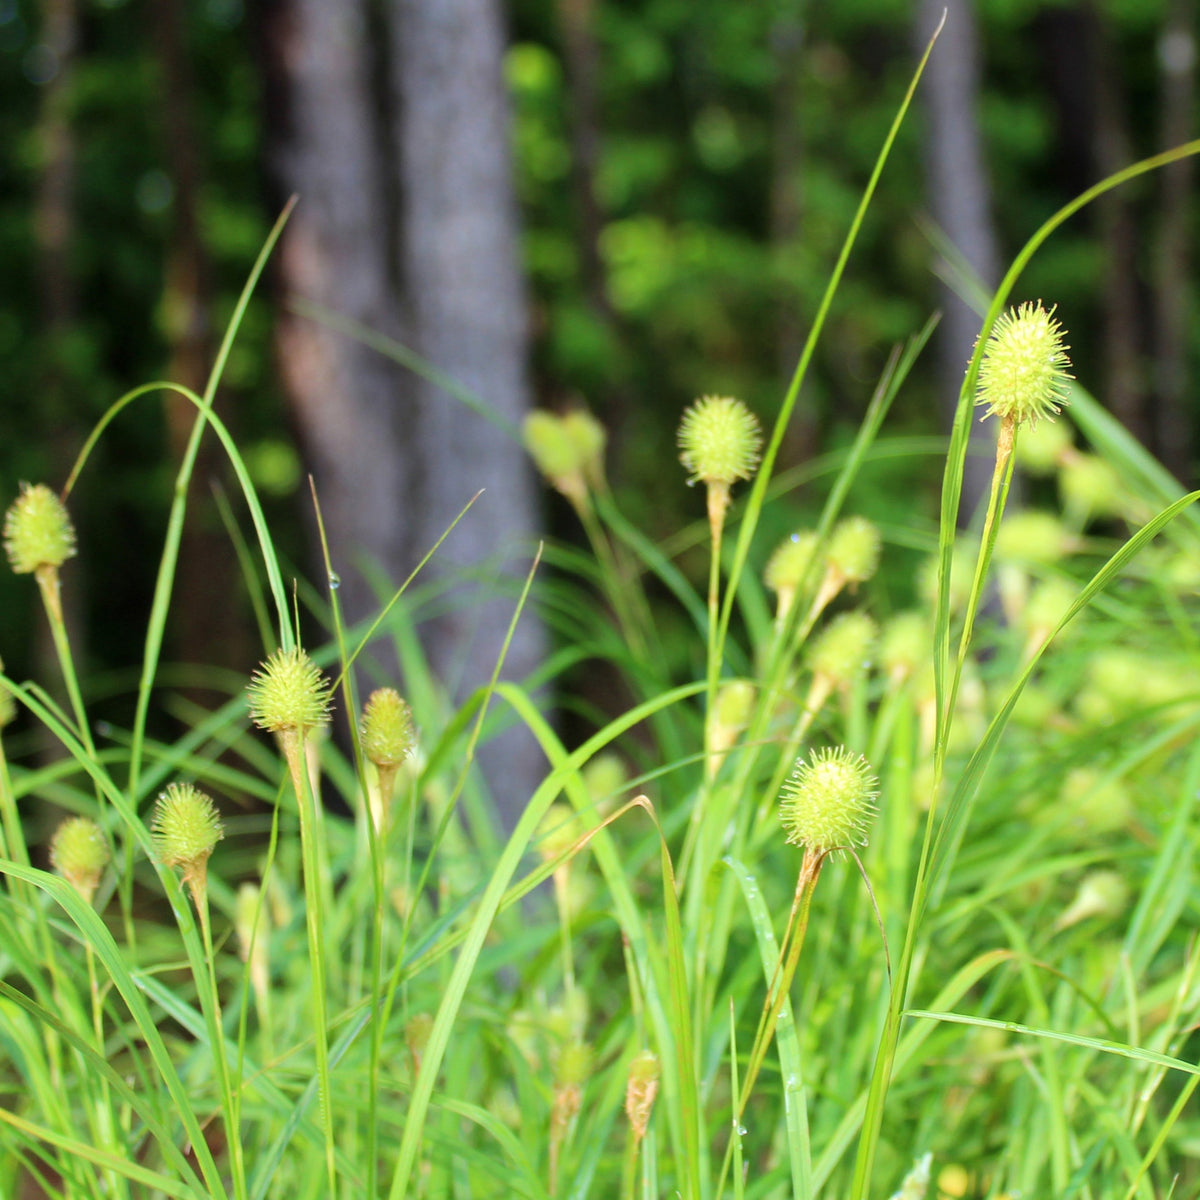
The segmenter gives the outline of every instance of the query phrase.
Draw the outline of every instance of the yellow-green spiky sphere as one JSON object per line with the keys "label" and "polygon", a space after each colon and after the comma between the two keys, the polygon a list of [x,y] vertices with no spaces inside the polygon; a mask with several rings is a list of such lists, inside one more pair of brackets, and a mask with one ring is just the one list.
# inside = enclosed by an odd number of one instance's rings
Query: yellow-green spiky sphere
{"label": "yellow-green spiky sphere", "polygon": [[103,871],[109,860],[109,849],[101,830],[95,821],[86,817],[73,817],[65,820],[58,826],[50,844],[50,861],[55,870],[67,880],[85,899],[90,900],[99,884]]}
{"label": "yellow-green spiky sphere", "polygon": [[853,584],[864,582],[872,577],[878,568],[881,549],[881,538],[877,527],[865,517],[853,516],[840,521],[831,533],[825,556],[831,566],[839,572],[844,579]]}
{"label": "yellow-green spiky sphere", "polygon": [[878,782],[865,758],[842,747],[815,751],[808,761],[799,758],[781,792],[780,813],[788,844],[804,845],[810,852],[823,853],[866,843],[868,829],[878,796]]}
{"label": "yellow-green spiky sphere", "polygon": [[848,686],[870,663],[878,631],[875,622],[864,613],[853,611],[836,617],[814,642],[809,657],[809,663],[816,675],[825,677],[841,688]]}
{"label": "yellow-green spiky sphere", "polygon": [[1047,312],[1039,301],[1025,303],[1002,314],[996,322],[986,345],[979,372],[977,404],[987,407],[985,415],[995,414],[1004,420],[1033,425],[1041,418],[1059,412],[1067,400],[1071,378],[1062,327],[1053,317],[1053,308]]}
{"label": "yellow-green spiky sphere", "polygon": [[797,531],[779,544],[769,559],[764,570],[764,584],[774,592],[798,588],[804,579],[812,560],[818,541],[816,533],[812,531]]}
{"label": "yellow-green spiky sphere", "polygon": [[161,863],[171,867],[183,866],[189,872],[204,864],[223,835],[222,824],[212,799],[193,785],[185,783],[172,783],[158,796],[152,818],[151,829]]}
{"label": "yellow-green spiky sphere", "polygon": [[260,728],[277,733],[292,730],[303,732],[313,727],[325,724],[329,719],[330,685],[303,649],[295,647],[289,650],[278,650],[268,658],[253,675],[247,690],[251,720]]}
{"label": "yellow-green spiky sphere", "polygon": [[360,730],[364,756],[377,767],[395,767],[401,765],[412,753],[415,747],[415,735],[410,708],[394,688],[383,688],[373,691],[364,707]]}
{"label": "yellow-green spiky sphere", "polygon": [[680,460],[691,476],[688,482],[727,485],[750,478],[758,462],[762,439],[758,420],[740,400],[727,397],[705,396],[685,410],[678,432]]}
{"label": "yellow-green spiky sphere", "polygon": [[3,535],[5,550],[13,571],[19,574],[33,573],[41,566],[58,567],[76,553],[75,532],[65,506],[55,493],[47,486],[22,483],[19,495],[6,512]]}

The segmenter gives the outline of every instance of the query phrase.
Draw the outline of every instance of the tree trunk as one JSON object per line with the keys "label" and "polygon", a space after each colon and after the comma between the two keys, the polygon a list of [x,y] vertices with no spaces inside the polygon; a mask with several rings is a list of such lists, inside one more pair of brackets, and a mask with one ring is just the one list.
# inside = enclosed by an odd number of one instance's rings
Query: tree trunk
{"label": "tree trunk", "polygon": [[[996,242],[990,211],[990,196],[976,109],[980,73],[974,12],[968,0],[921,0],[915,38],[922,51],[945,8],[945,25],[928,64],[924,81],[928,127],[926,162],[927,193],[932,217],[987,291],[995,287],[998,273]],[[942,321],[938,333],[939,387],[944,427],[951,427],[965,372],[981,327],[981,317],[945,282],[941,287]],[[965,524],[988,494],[993,467],[994,430],[973,420],[969,454],[965,466],[960,521]]]}
{"label": "tree trunk", "polygon": [[[1140,344],[1140,319],[1143,308],[1139,298],[1138,241],[1137,224],[1127,189],[1118,188],[1097,199],[1096,208],[1105,266],[1103,285],[1104,376],[1107,383],[1104,396],[1108,408],[1144,446],[1154,447],[1153,423],[1148,410]],[[1094,112],[1093,143],[1094,175],[1099,180],[1134,161],[1119,73],[1112,61],[1102,15],[1093,2],[1083,8]]]}
{"label": "tree trunk", "polygon": [[[1190,222],[1194,168],[1190,156],[1168,166],[1160,173],[1161,219],[1156,256],[1155,291],[1156,307],[1154,361],[1156,448],[1163,462],[1187,488],[1193,486],[1193,423],[1187,400],[1189,280],[1192,245]],[[1193,133],[1195,95],[1195,9],[1193,0],[1172,0],[1159,48],[1163,82],[1161,147],[1165,149],[1181,144]]]}
{"label": "tree trunk", "polygon": [[[185,36],[185,12],[179,0],[157,0],[152,9],[161,82],[165,158],[174,190],[171,237],[166,260],[163,303],[170,360],[166,377],[199,393],[205,388],[215,352],[210,315],[213,300],[211,264],[200,232],[198,210],[203,171],[194,118],[195,84]],[[177,656],[187,662],[238,669],[250,653],[247,630],[236,606],[212,602],[214,597],[236,595],[238,581],[226,534],[215,511],[209,481],[224,476],[224,456],[209,432],[196,459],[172,605],[172,628]],[[182,458],[197,416],[196,408],[184,398],[170,393],[165,401],[172,462]]]}
{"label": "tree trunk", "polygon": [[[390,224],[388,162],[379,152],[385,140],[378,129],[366,4],[359,0],[276,0],[267,11],[268,97],[274,168],[287,189],[300,197],[281,243],[277,265],[284,290],[394,337],[401,333],[388,253]],[[374,596],[358,565],[365,556],[394,576],[410,569],[415,545],[409,520],[415,501],[401,430],[411,422],[412,382],[392,363],[355,341],[284,309],[277,316],[276,333],[280,370],[318,490],[335,565],[342,580],[341,601],[351,622],[375,610]]]}
{"label": "tree trunk", "polygon": [[[498,0],[398,0],[389,11],[399,100],[399,157],[405,206],[401,255],[412,323],[412,344],[430,363],[479,396],[497,415],[516,426],[528,408],[526,305],[517,259],[518,227],[511,173],[507,103],[502,71],[504,40]],[[408,514],[423,545],[433,543],[480,487],[486,491],[434,560],[439,575],[487,564],[481,585],[458,587],[453,609],[438,620],[430,651],[434,666],[447,684],[469,690],[487,681],[494,668],[514,606],[515,585],[528,569],[536,512],[534,482],[521,445],[423,379],[416,382],[416,418],[411,431],[419,504]],[[530,736],[518,729],[487,746],[481,760],[505,824],[512,825],[544,769]],[[543,639],[533,614],[526,611],[508,653],[504,676],[520,679],[533,670],[542,657]]]}
{"label": "tree trunk", "polygon": [[[380,11],[364,0],[273,0],[265,31],[271,66],[269,101],[279,176],[301,199],[281,247],[279,270],[288,291],[405,343],[515,426],[527,407],[524,300],[517,263],[517,225],[510,173],[499,13],[494,0],[439,0],[438,4],[396,2]],[[322,325],[284,313],[277,328],[281,368],[317,483],[348,616],[359,619],[378,607],[357,564],[368,559],[398,585],[480,488],[487,489],[433,560],[432,576],[485,568],[478,590],[455,589],[449,613],[421,626],[422,644],[439,678],[456,694],[488,682],[515,602],[498,584],[525,575],[536,520],[533,483],[520,445],[429,383]],[[529,735],[500,738],[480,754],[504,823],[511,825],[545,768]],[[542,638],[528,612],[509,651],[506,677],[524,677],[541,658]]]}

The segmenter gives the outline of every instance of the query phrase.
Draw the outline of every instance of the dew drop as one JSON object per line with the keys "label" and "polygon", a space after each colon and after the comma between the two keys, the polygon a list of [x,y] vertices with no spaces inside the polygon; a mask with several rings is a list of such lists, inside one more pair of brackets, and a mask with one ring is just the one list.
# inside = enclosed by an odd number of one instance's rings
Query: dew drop
{"label": "dew drop", "polygon": [[328,583],[331,590],[336,590],[340,587],[341,583],[340,575],[335,572],[330,572],[328,576]]}

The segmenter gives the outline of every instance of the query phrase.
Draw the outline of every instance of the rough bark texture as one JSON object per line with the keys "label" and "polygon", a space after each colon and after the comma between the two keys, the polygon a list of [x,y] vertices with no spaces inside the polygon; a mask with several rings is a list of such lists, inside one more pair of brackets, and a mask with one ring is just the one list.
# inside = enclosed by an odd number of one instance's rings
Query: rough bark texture
{"label": "rough bark texture", "polygon": [[[989,188],[976,111],[980,72],[974,12],[968,0],[921,0],[915,38],[922,50],[945,9],[945,25],[931,57],[923,82],[929,134],[925,139],[927,191],[932,217],[988,291],[995,287],[998,275],[996,241],[991,218]],[[939,389],[944,425],[950,428],[966,370],[981,326],[980,316],[946,284],[941,289],[942,322],[938,331]],[[960,520],[965,523],[988,493],[993,467],[994,430],[973,421],[971,447],[965,468]]]}
{"label": "rough bark texture", "polygon": [[[525,306],[520,281],[502,63],[504,44],[496,0],[441,0],[436,4],[398,2],[377,10],[363,0],[275,0],[265,33],[273,64],[271,106],[277,132],[276,166],[280,177],[301,199],[281,248],[280,269],[287,291],[402,341],[516,425],[529,403],[525,369]],[[508,577],[525,573],[536,520],[533,482],[521,447],[432,385],[401,370],[378,354],[307,319],[284,315],[279,327],[280,363],[321,496],[347,613],[354,619],[377,609],[358,564],[368,559],[399,584],[481,487],[486,491],[439,552],[430,571],[444,577],[463,567],[486,568],[476,589],[456,588],[450,612],[422,626],[422,643],[439,678],[458,695],[488,681],[499,653],[514,601],[496,596],[498,562]],[[510,825],[544,770],[530,738],[512,735],[487,746],[481,755],[503,821]],[[505,677],[521,678],[537,664],[542,646],[537,625],[528,614],[509,654]]]}
{"label": "rough bark texture", "polygon": [[[511,172],[506,94],[502,77],[504,37],[496,0],[401,0],[391,11],[395,69],[399,95],[399,147],[405,214],[401,252],[412,323],[412,344],[429,361],[475,393],[501,417],[518,424],[529,403],[525,370],[526,308],[517,258],[518,228]],[[533,479],[523,450],[482,417],[470,412],[425,381],[416,382],[416,419],[411,434],[421,472],[416,482],[421,503],[412,514],[422,541],[431,545],[478,489],[487,489],[439,554],[441,569],[484,564],[514,581],[527,571],[536,507]],[[430,657],[444,680],[471,689],[490,678],[514,604],[487,583],[457,592],[459,603],[438,623]],[[482,757],[505,821],[512,821],[542,766],[532,766],[529,736],[520,733],[493,741]],[[519,678],[533,669],[543,653],[538,627],[527,613],[509,651],[505,676]]]}

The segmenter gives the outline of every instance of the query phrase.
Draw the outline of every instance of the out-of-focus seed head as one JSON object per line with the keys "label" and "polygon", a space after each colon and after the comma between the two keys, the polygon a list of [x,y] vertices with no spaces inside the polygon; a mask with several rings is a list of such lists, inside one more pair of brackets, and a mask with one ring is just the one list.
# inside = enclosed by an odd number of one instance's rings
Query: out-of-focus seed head
{"label": "out-of-focus seed head", "polygon": [[865,758],[842,747],[815,751],[807,761],[799,757],[781,793],[780,814],[788,844],[802,845],[810,852],[820,854],[866,843],[869,824],[876,810],[875,801],[878,797],[878,782]]}
{"label": "out-of-focus seed head", "polygon": [[86,817],[73,817],[65,819],[58,827],[50,844],[50,861],[55,870],[72,885],[85,902],[90,904],[109,859],[109,849],[102,832],[95,821]]}
{"label": "out-of-focus seed head", "polygon": [[837,687],[847,687],[869,666],[878,633],[875,622],[863,612],[851,611],[837,616],[822,632],[813,643],[809,656],[809,663],[815,675],[824,677]]}
{"label": "out-of-focus seed head", "polygon": [[826,552],[827,561],[848,583],[855,585],[869,580],[878,568],[881,549],[881,539],[878,528],[863,516],[852,516],[839,522],[831,533]]}
{"label": "out-of-focus seed head", "polygon": [[301,647],[295,647],[289,650],[278,650],[263,663],[253,675],[247,690],[251,720],[258,728],[277,733],[292,729],[302,733],[312,728],[327,723],[329,719],[330,685],[321,672]]}
{"label": "out-of-focus seed head", "polygon": [[903,678],[911,676],[918,666],[930,660],[932,653],[932,638],[929,623],[922,613],[914,611],[897,613],[885,624],[881,638],[880,663],[889,676]]}
{"label": "out-of-focus seed head", "polygon": [[1050,476],[1061,466],[1073,448],[1073,433],[1071,425],[1067,419],[1039,422],[1023,430],[1016,445],[1016,461],[1028,474],[1041,477]]}
{"label": "out-of-focus seed head", "polygon": [[3,535],[5,550],[13,571],[18,574],[34,573],[41,566],[57,568],[76,553],[75,532],[65,506],[55,493],[47,486],[22,483],[19,496],[8,509],[5,517]]}
{"label": "out-of-focus seed head", "polygon": [[1059,473],[1059,490],[1065,509],[1082,520],[1128,517],[1133,506],[1120,475],[1106,460],[1091,454],[1076,453],[1064,463]]}
{"label": "out-of-focus seed head", "polygon": [[189,783],[170,783],[156,801],[151,827],[160,860],[166,866],[183,868],[185,881],[203,875],[208,858],[223,835],[223,828],[212,798]]}
{"label": "out-of-focus seed head", "polygon": [[661,1071],[658,1056],[648,1049],[637,1054],[629,1064],[625,1105],[625,1111],[636,1141],[640,1142],[646,1134],[658,1088]]}
{"label": "out-of-focus seed head", "polygon": [[365,705],[360,726],[362,750],[366,758],[377,767],[398,767],[411,755],[415,747],[415,738],[411,710],[395,689],[387,687],[372,691]]}
{"label": "out-of-focus seed head", "polygon": [[780,543],[768,560],[764,572],[764,584],[777,594],[789,588],[793,593],[804,580],[817,546],[818,538],[814,531],[805,530],[794,533]]}
{"label": "out-of-focus seed head", "polygon": [[1077,549],[1077,541],[1055,515],[1045,511],[1028,509],[1006,514],[998,532],[994,549],[995,560],[999,563],[1012,563],[1022,565],[1055,565]]}
{"label": "out-of-focus seed head", "polygon": [[1025,303],[1002,314],[995,323],[985,349],[979,371],[977,404],[987,407],[985,415],[994,414],[1013,423],[1035,425],[1039,419],[1059,412],[1067,400],[1071,378],[1062,327],[1039,301]]}
{"label": "out-of-focus seed head", "polygon": [[575,407],[562,418],[562,432],[574,448],[580,468],[588,481],[595,486],[603,479],[603,458],[607,440],[607,432],[603,425],[587,410]]}
{"label": "out-of-focus seed head", "polygon": [[685,410],[678,432],[680,460],[690,474],[689,482],[728,485],[751,477],[758,462],[762,439],[758,420],[740,400],[727,397],[705,396]]}

